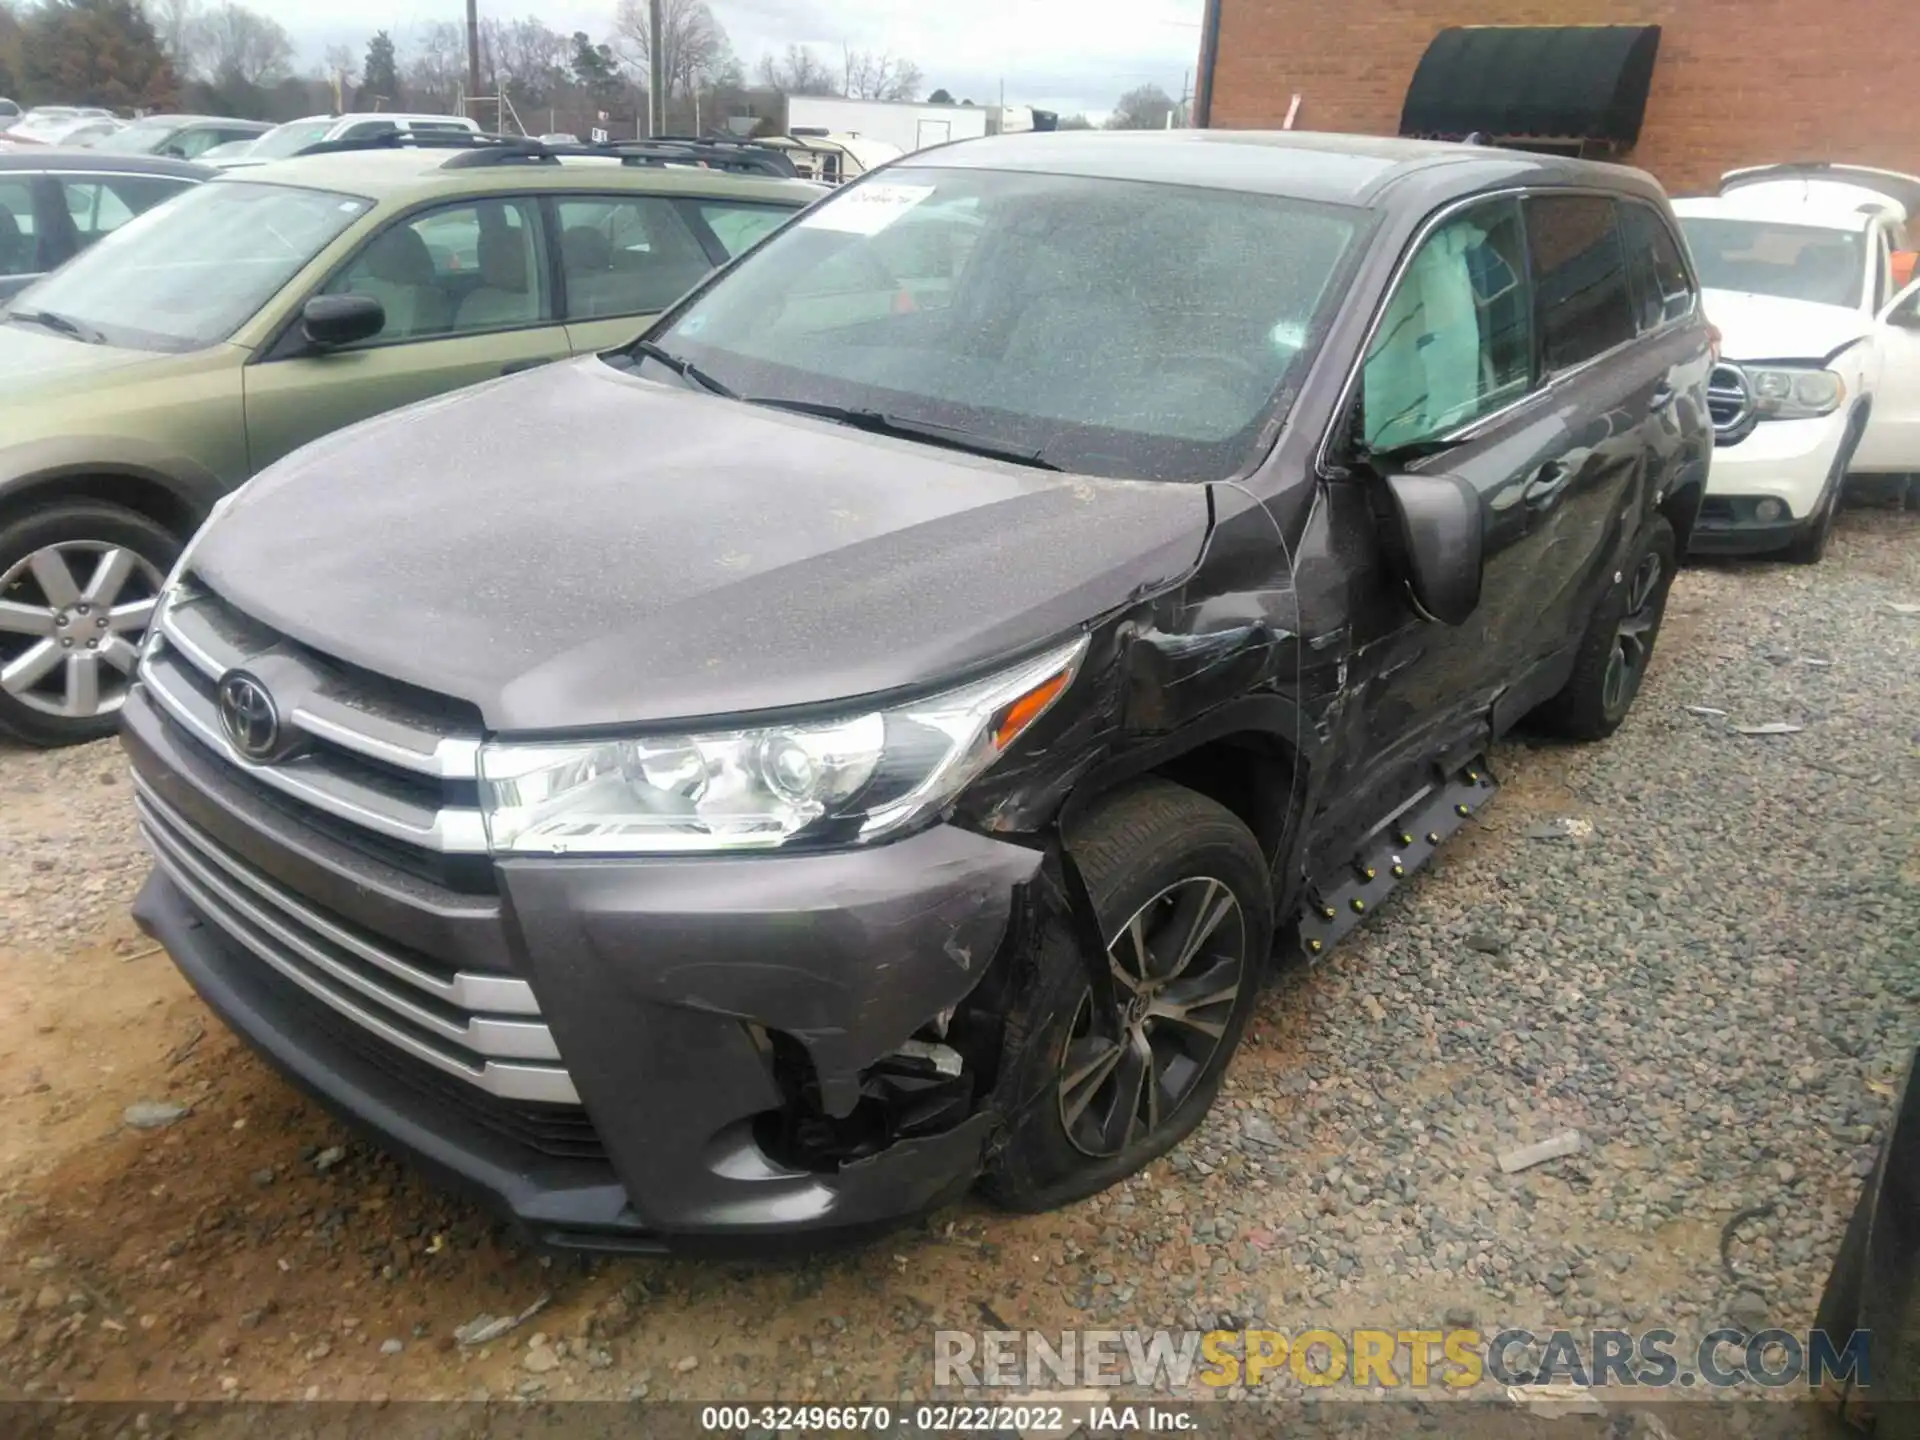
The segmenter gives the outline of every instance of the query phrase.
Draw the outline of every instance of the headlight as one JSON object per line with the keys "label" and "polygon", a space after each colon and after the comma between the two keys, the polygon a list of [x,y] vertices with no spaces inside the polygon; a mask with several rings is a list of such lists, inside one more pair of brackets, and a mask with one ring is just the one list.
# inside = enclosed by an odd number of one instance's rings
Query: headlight
{"label": "headlight", "polygon": [[1846,387],[1841,375],[1826,369],[1776,367],[1772,368],[1749,368],[1748,373],[1753,386],[1756,411],[1760,419],[1794,419],[1817,418],[1834,413],[1845,399]]}
{"label": "headlight", "polygon": [[891,708],[823,721],[571,743],[487,743],[481,747],[479,794],[493,854],[619,855],[770,850],[792,843],[870,843],[946,806],[1006,751],[1071,686],[1088,644],[1084,636],[985,679]]}
{"label": "headlight", "polygon": [[245,486],[240,486],[219,498],[211,508],[206,519],[190,536],[160,590],[151,620],[140,644],[140,655],[143,660],[153,652],[160,642],[161,620],[181,588],[196,550],[202,539],[237,500]]}

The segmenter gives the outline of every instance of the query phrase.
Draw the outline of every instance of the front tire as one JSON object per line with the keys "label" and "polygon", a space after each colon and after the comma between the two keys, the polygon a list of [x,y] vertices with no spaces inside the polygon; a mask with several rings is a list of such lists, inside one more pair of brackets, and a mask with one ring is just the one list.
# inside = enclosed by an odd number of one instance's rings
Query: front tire
{"label": "front tire", "polygon": [[111,736],[129,686],[139,646],[164,579],[180,553],[181,540],[138,512],[104,502],[74,501],[42,509],[0,527],[0,733],[42,748],[69,745]]}
{"label": "front tire", "polygon": [[1260,847],[1247,827],[1222,805],[1169,781],[1149,780],[1114,795],[1070,835],[1068,843],[1101,924],[1117,1004],[1109,1011],[1098,1004],[1082,958],[1071,945],[1043,946],[1032,988],[1008,1019],[1001,1095],[1026,1098],[1010,1109],[1009,1131],[983,1182],[989,1196],[1013,1210],[1042,1211],[1086,1197],[1137,1171],[1184,1139],[1208,1112],[1253,1008],[1273,939],[1271,884]]}
{"label": "front tire", "polygon": [[1676,567],[1676,539],[1669,521],[1656,513],[1643,528],[1619,577],[1596,607],[1576,657],[1574,672],[1563,690],[1535,712],[1536,719],[1550,732],[1579,742],[1607,738],[1620,726],[1638,693],[1651,660]]}

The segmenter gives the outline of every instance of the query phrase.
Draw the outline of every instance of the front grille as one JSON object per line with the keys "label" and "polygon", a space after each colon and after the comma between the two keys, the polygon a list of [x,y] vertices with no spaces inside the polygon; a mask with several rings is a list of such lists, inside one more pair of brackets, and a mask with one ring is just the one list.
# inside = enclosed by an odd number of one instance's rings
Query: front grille
{"label": "front grille", "polygon": [[1742,367],[1723,361],[1714,366],[1709,378],[1708,407],[1715,434],[1715,445],[1724,448],[1737,444],[1750,433],[1758,417],[1751,384]]}
{"label": "front grille", "polygon": [[[449,869],[460,871],[461,888],[490,884],[485,833],[477,800],[480,719],[458,705],[361,674],[307,649],[246,617],[203,588],[188,584],[163,602],[139,677],[157,705],[189,736],[239,771],[253,788],[307,812],[328,831],[387,858],[444,879]],[[292,742],[285,757],[270,763],[253,763],[228,740],[216,696],[222,677],[243,668],[270,690]]]}
{"label": "front grille", "polygon": [[438,1072],[501,1099],[577,1107],[580,1100],[530,985],[517,976],[456,970],[388,941],[290,890],[199,829],[136,774],[136,810],[140,829],[159,866],[202,915],[279,976],[389,1047]]}

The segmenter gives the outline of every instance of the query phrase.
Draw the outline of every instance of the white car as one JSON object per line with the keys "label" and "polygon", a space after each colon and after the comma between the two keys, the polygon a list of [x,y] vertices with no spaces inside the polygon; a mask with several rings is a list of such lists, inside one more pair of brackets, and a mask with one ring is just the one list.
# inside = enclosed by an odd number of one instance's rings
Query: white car
{"label": "white car", "polygon": [[1719,196],[1675,201],[1703,291],[1706,314],[1722,333],[1722,362],[1715,372],[1712,400],[1718,441],[1692,549],[1724,553],[1783,553],[1794,562],[1816,563],[1824,554],[1845,477],[1850,472],[1920,472],[1920,286],[1894,294],[1893,253],[1906,245],[1907,206],[1886,190],[1807,172],[1830,167],[1771,167],[1767,172],[1735,172]]}
{"label": "white car", "polygon": [[313,145],[337,140],[365,140],[382,134],[460,131],[477,134],[481,127],[469,117],[446,114],[420,114],[369,112],[329,116],[314,116],[287,122],[262,135],[241,153],[209,160],[221,169],[253,166],[295,156]]}

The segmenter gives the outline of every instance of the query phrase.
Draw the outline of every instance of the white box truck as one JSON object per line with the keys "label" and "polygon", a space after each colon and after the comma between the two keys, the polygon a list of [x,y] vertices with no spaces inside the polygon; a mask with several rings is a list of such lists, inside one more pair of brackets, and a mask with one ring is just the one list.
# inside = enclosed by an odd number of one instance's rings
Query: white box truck
{"label": "white box truck", "polygon": [[[981,137],[994,132],[992,107],[858,100],[835,97],[792,96],[788,102],[788,132],[803,139],[809,132],[880,140],[909,152],[952,141]],[[1031,128],[1031,111],[1026,128]]]}

